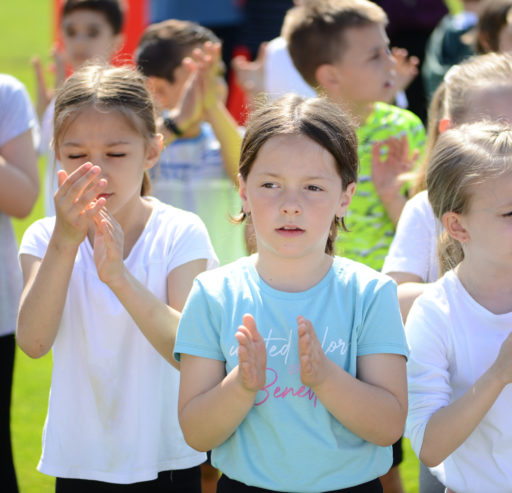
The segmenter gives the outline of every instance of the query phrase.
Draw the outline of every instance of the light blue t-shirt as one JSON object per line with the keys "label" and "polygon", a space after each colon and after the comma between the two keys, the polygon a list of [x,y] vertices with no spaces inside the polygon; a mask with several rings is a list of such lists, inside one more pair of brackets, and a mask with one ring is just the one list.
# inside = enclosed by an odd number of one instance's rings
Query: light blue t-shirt
{"label": "light blue t-shirt", "polygon": [[310,492],[328,491],[357,485],[371,480],[387,472],[392,462],[391,447],[381,447],[365,441],[347,429],[329,413],[312,390],[301,384],[297,344],[297,316],[302,315],[312,322],[326,355],[355,377],[357,356],[379,353],[407,354],[407,347],[397,299],[395,283],[389,278],[359,263],[335,256],[331,269],[317,285],[305,292],[283,292],[272,288],[260,278],[254,265],[254,257],[244,257],[234,263],[200,274],[195,281],[180,321],[175,349],[176,357],[181,353],[225,361],[227,374],[238,364],[236,332],[245,313],[251,313],[266,344],[267,352],[266,386],[257,394],[254,406],[236,431],[222,444],[212,451],[212,464],[229,477],[249,485],[277,491]]}

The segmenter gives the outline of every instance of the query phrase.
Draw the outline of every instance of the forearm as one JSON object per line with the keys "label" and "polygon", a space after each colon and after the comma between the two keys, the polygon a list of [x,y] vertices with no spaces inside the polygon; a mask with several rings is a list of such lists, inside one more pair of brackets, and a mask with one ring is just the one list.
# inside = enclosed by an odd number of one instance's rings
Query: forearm
{"label": "forearm", "polygon": [[386,211],[388,216],[393,223],[394,226],[396,227],[401,214],[407,200],[403,195],[399,194],[393,194],[395,195],[388,196],[380,195],[379,197]]}
{"label": "forearm", "polygon": [[23,169],[14,166],[9,163],[0,157],[0,211],[10,216],[21,218],[25,217],[30,213],[39,193],[39,185],[38,181],[27,175]]}
{"label": "forearm", "polygon": [[[334,416],[340,422],[353,433],[370,442],[382,446],[387,446],[396,442],[403,432],[408,407],[402,405],[395,395],[386,389],[364,382],[354,377],[331,361],[329,375],[325,382],[319,386],[312,389],[322,403]],[[406,387],[405,376],[403,386]]]}
{"label": "forearm", "polygon": [[238,365],[215,386],[191,399],[188,403],[179,409],[179,420],[185,438],[188,444],[195,449],[202,451],[211,450],[226,441],[238,427],[250,411],[254,403],[256,392],[246,390],[240,384],[238,378]]}
{"label": "forearm", "polygon": [[434,467],[440,463],[460,446],[475,429],[497,399],[504,386],[492,368],[485,372],[465,394],[450,405],[440,409],[432,415],[426,426],[420,453],[420,460],[429,467]]}
{"label": "forearm", "polygon": [[18,344],[23,351],[32,358],[38,358],[46,354],[51,348],[57,335],[67,295],[68,287],[76,256],[77,247],[63,246],[52,236],[45,255],[37,269],[27,281],[21,298],[17,324],[16,335]]}
{"label": "forearm", "polygon": [[124,274],[121,280],[109,286],[133,319],[143,334],[152,345],[170,364],[179,369],[179,365],[173,356],[173,350],[180,313],[172,308],[152,293],[125,268]]}
{"label": "forearm", "polygon": [[219,142],[226,172],[233,182],[238,185],[238,170],[242,139],[237,124],[226,108],[222,103],[219,102],[206,112],[206,120],[210,123]]}

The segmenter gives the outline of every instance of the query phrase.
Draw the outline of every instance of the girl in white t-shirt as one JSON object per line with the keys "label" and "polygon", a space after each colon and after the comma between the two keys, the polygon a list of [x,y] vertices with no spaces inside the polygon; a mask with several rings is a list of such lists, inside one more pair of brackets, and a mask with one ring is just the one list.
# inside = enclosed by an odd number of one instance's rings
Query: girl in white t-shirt
{"label": "girl in white t-shirt", "polygon": [[440,264],[454,266],[441,279],[426,288],[423,293],[414,303],[407,319],[406,331],[411,351],[408,363],[409,409],[406,430],[415,451],[424,464],[429,466],[449,491],[501,493],[510,490],[512,483],[512,423],[509,416],[512,402],[512,284],[512,130],[510,126],[481,122],[449,130],[438,139],[427,173],[428,194],[435,215],[445,228],[440,240]]}
{"label": "girl in white t-shirt", "polygon": [[53,348],[53,371],[48,413],[43,436],[43,453],[38,467],[41,472],[57,477],[57,492],[104,491],[137,491],[152,492],[164,487],[169,491],[199,491],[199,467],[205,456],[185,445],[177,420],[178,365],[172,354],[178,320],[193,279],[198,273],[215,264],[216,260],[203,223],[193,214],[163,204],[147,195],[149,183],[145,172],[158,160],[162,137],[156,133],[153,106],[142,77],[131,69],[92,66],[79,70],[65,82],[56,99],[54,123],[54,151],[62,166],[58,174],[59,187],[55,195],[56,216],[37,221],[25,233],[19,252],[25,283],[20,306],[17,330],[17,343],[31,357],[38,358]]}
{"label": "girl in white t-shirt", "polygon": [[[451,68],[446,75],[443,84],[438,89],[432,101],[429,114],[429,148],[432,149],[440,133],[452,127],[481,120],[502,121],[512,122],[512,55],[492,53],[473,58]],[[398,292],[402,314],[405,320],[413,301],[426,287],[425,283],[432,283],[441,275],[437,257],[437,238],[442,228],[435,218],[425,190],[425,168],[429,166],[428,158],[418,175],[418,188],[423,190],[406,203],[397,226],[397,230],[384,264],[382,271],[392,277],[399,284]]]}

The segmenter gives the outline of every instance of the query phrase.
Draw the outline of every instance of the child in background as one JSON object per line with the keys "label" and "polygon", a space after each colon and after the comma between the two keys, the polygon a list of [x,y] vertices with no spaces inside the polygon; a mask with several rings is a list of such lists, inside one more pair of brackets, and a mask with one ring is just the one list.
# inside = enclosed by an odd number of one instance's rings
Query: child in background
{"label": "child in background", "polygon": [[394,232],[394,228],[406,200],[402,190],[404,183],[400,176],[410,170],[415,156],[424,144],[425,132],[420,119],[406,110],[380,102],[389,100],[395,89],[395,60],[390,53],[385,28],[387,21],[386,15],[380,7],[366,0],[327,0],[293,8],[286,16],[284,33],[293,62],[303,77],[311,86],[324,93],[334,103],[347,109],[356,120],[360,160],[359,183],[347,221],[352,234],[343,237],[337,244],[337,250],[376,269],[381,268]]}
{"label": "child in background", "polygon": [[156,133],[153,104],[142,76],[132,69],[90,66],[75,72],[63,85],[55,101],[54,136],[55,152],[63,168],[58,172],[59,188],[55,195],[56,216],[39,220],[27,229],[20,247],[20,257],[25,283],[18,316],[17,341],[24,352],[37,359],[53,348],[53,372],[48,413],[43,436],[43,452],[38,469],[45,474],[57,476],[56,492],[122,491],[130,485],[130,491],[200,491],[199,465],[205,457],[189,448],[184,442],[177,419],[177,399],[179,376],[172,353],[178,320],[193,279],[201,271],[217,263],[203,223],[194,214],[171,207],[147,196],[149,183],[146,171],[158,161],[162,137]]}
{"label": "child in background", "polygon": [[[460,124],[485,120],[512,122],[512,55],[491,53],[470,59],[450,69],[431,107],[435,109],[429,114],[429,141],[435,142],[438,133]],[[431,283],[438,279],[440,270],[437,258],[437,239],[442,227],[435,218],[425,190],[416,195],[406,204],[382,271],[388,274],[399,284],[398,293],[404,322],[414,300],[426,287],[425,283]],[[427,158],[419,172],[418,180],[421,188],[429,161]]]}
{"label": "child in background", "polygon": [[0,74],[0,258],[2,265],[0,272],[0,431],[0,454],[1,459],[0,474],[4,491],[16,493],[18,490],[12,455],[10,429],[10,415],[11,393],[15,351],[15,342],[14,333],[16,322],[17,308],[22,288],[22,278],[17,258],[17,244],[11,222],[11,217],[23,218],[29,214],[38,196],[39,184],[35,146],[38,138],[37,119],[25,87],[15,78],[5,74]]}
{"label": "child in background", "polygon": [[393,281],[367,267],[349,259],[332,256],[338,225],[342,223],[356,186],[358,161],[356,136],[351,123],[341,110],[324,99],[304,99],[290,95],[255,112],[243,140],[240,168],[240,194],[243,206],[241,218],[252,217],[258,252],[196,279],[180,322],[175,349],[181,364],[179,419],[187,442],[198,450],[212,449],[212,463],[223,472],[218,487],[220,493],[235,491],[343,491],[382,491],[378,477],[390,468],[392,460],[391,444],[402,434],[407,404],[405,365],[406,346]]}
{"label": "child in background", "polygon": [[[220,40],[209,30],[191,21],[169,20],[148,27],[140,40],[136,54],[136,62],[139,69],[147,78],[147,85],[155,100],[158,110],[163,116],[162,132],[167,136],[167,145],[153,174],[153,194],[163,202],[197,213],[206,224],[215,249],[219,254],[222,263],[234,260],[245,254],[242,231],[230,222],[230,214],[236,214],[240,203],[233,184],[237,182],[237,169],[240,152],[241,136],[238,127],[225,106],[226,86],[222,76],[221,49]],[[188,88],[188,108],[176,115],[175,110]],[[198,72],[191,75],[191,67],[194,63],[199,66]]]}
{"label": "child in background", "polygon": [[512,483],[511,452],[512,429],[510,420],[512,369],[512,294],[511,285],[512,265],[510,249],[512,178],[512,131],[509,126],[480,122],[449,130],[439,138],[427,174],[428,194],[436,217],[445,227],[439,253],[453,266],[441,279],[427,288],[414,304],[407,319],[406,329],[411,352],[408,364],[409,394],[409,411],[406,432],[418,457],[434,471],[449,492],[481,492],[498,493],[509,491]]}
{"label": "child in background", "polygon": [[477,32],[476,53],[483,54],[493,52],[507,52],[512,51],[512,0],[489,0],[481,4],[481,12],[477,28]]}
{"label": "child in background", "polygon": [[[56,53],[56,66],[59,76],[57,80],[57,89],[63,83],[66,64],[74,71],[90,60],[108,63],[112,57],[121,47],[124,40],[121,32],[123,23],[124,13],[120,0],[65,0],[60,16],[60,27],[63,45],[63,54]],[[35,66],[38,83],[38,111],[41,116],[42,139],[39,150],[40,154],[48,154],[44,184],[44,199],[45,213],[49,216],[55,214],[53,197],[57,187],[57,170],[61,168],[56,161],[51,148],[51,140],[53,136],[54,99],[53,94],[46,86],[40,63],[36,61]]]}

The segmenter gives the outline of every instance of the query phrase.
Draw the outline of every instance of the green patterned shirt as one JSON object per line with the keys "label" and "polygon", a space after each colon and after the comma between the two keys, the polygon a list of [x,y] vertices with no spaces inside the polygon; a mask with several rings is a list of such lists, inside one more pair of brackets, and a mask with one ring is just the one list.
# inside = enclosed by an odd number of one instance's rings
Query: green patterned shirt
{"label": "green patterned shirt", "polygon": [[377,270],[381,269],[394,234],[394,226],[378,196],[371,179],[371,166],[372,144],[386,139],[392,136],[399,137],[404,134],[408,136],[411,155],[417,148],[421,155],[425,145],[425,129],[420,119],[414,114],[409,111],[383,103],[375,103],[374,111],[370,114],[365,123],[357,131],[359,143],[358,151],[360,162],[358,184],[345,221],[349,232],[341,231],[336,242],[335,253],[363,263]]}

